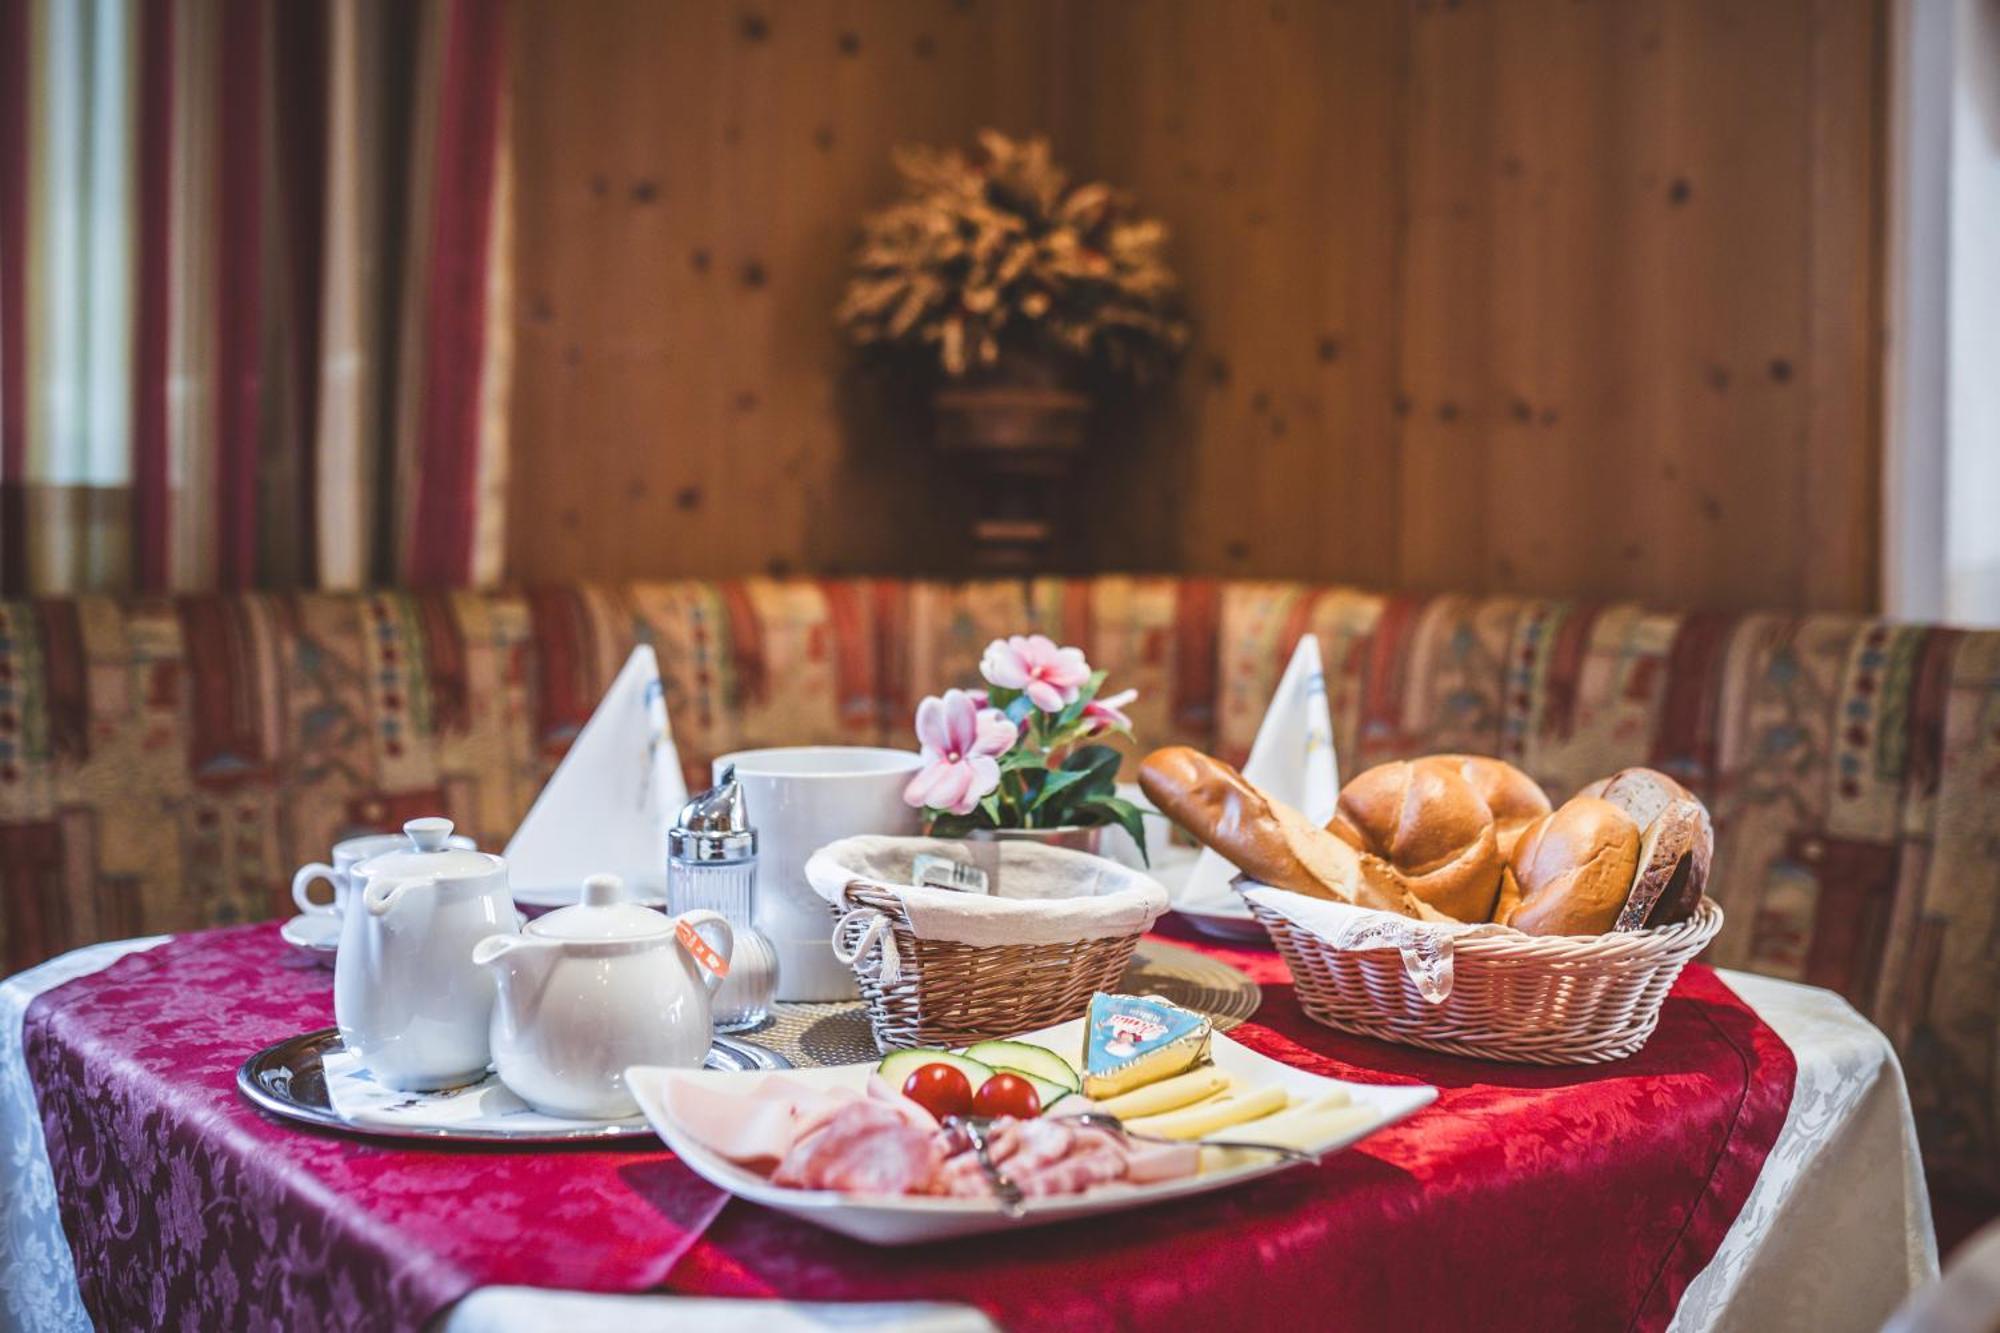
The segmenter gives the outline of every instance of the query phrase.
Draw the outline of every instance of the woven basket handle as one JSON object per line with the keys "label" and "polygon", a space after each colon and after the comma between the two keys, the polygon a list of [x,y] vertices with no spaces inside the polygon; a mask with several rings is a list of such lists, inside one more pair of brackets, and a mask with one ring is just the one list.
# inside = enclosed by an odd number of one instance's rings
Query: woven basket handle
{"label": "woven basket handle", "polygon": [[855,902],[854,889],[865,882],[853,881],[843,890],[842,899],[850,908],[835,924],[832,936],[832,948],[837,960],[853,967],[857,975],[872,978],[884,985],[893,985],[901,979],[901,959],[894,935],[892,918],[876,908]]}

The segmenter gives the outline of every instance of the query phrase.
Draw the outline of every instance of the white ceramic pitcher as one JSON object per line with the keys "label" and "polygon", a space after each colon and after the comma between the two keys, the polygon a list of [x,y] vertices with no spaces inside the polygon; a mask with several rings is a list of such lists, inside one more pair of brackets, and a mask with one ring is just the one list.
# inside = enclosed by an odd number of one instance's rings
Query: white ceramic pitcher
{"label": "white ceramic pitcher", "polygon": [[[674,919],[628,899],[618,876],[597,875],[583,881],[581,902],[532,921],[522,933],[499,933],[479,942],[469,957],[498,977],[499,999],[492,1019],[491,1040],[496,1070],[503,1084],[539,1110],[566,1118],[613,1119],[639,1114],[637,1104],[625,1087],[624,1071],[633,1064],[700,1068],[713,1040],[711,1002],[734,947],[734,931],[718,912],[697,909]],[[693,932],[696,927],[721,937],[719,949]],[[695,953],[708,953],[717,968],[700,965]]]}
{"label": "white ceramic pitcher", "polygon": [[817,849],[838,839],[859,834],[916,835],[921,815],[901,799],[904,788],[923,762],[918,753],[871,747],[809,746],[740,751],[714,760],[716,781],[733,766],[761,841],[756,880],[754,924],[773,944],[780,960],[776,1000],[810,1002],[851,1000],[858,995],[853,971],[835,957],[830,942],[826,907],[805,879],[804,864]]}
{"label": "white ceramic pitcher", "polygon": [[432,1090],[482,1078],[491,1057],[488,1031],[496,994],[492,975],[470,961],[472,946],[491,935],[518,933],[518,919],[509,894],[505,863],[498,855],[449,847],[452,823],[439,817],[406,822],[410,847],[364,860],[353,868],[356,895],[342,914],[342,934],[335,972],[335,1012],[343,1044],[356,1051],[377,1082],[400,1090]]}

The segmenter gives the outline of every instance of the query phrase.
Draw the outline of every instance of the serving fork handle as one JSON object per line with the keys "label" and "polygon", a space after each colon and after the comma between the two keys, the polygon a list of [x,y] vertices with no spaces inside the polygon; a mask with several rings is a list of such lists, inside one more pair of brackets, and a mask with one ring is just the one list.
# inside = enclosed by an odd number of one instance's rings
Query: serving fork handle
{"label": "serving fork handle", "polygon": [[1284,1160],[1296,1163],[1315,1164],[1320,1160],[1318,1155],[1283,1145],[1247,1141],[1206,1138],[1192,1141],[1172,1139],[1129,1130],[1119,1117],[1105,1112],[1090,1111],[1078,1114],[1074,1118],[1081,1123],[1105,1129],[1126,1139],[1143,1142],[1172,1145],[1192,1142],[1201,1147],[1255,1150],[1277,1154]]}

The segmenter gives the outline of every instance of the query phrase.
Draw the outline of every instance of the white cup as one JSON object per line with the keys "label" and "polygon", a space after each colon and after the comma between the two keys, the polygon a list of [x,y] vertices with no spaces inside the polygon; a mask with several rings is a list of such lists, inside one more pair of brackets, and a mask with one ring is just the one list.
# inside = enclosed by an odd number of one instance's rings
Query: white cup
{"label": "white cup", "polygon": [[920,831],[920,812],[903,802],[902,792],[923,761],[916,752],[870,747],[813,746],[747,750],[715,759],[714,775],[733,765],[744,794],[749,822],[759,833],[754,924],[774,944],[780,960],[777,1000],[800,1002],[845,1001],[859,996],[852,970],[834,956],[831,943],[832,918],[825,903],[813,892],[804,875],[805,861],[822,846],[844,837],[864,834],[913,835]]}
{"label": "white cup", "polygon": [[[333,846],[331,864],[324,862],[309,863],[296,871],[292,884],[292,896],[300,914],[340,917],[353,890],[353,868],[361,862],[376,856],[408,848],[411,844],[405,835],[397,833],[359,835],[342,840]],[[330,884],[334,895],[326,902],[318,902],[311,897],[310,890],[322,878]],[[448,839],[448,846],[463,850],[475,850],[475,840],[463,835],[455,835]]]}

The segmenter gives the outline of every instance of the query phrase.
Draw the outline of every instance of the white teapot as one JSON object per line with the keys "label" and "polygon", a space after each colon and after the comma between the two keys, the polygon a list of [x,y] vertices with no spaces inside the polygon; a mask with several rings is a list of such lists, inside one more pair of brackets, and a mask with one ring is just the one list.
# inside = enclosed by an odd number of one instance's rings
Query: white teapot
{"label": "white teapot", "polygon": [[[473,962],[498,976],[499,999],[492,1018],[490,1041],[497,1075],[508,1088],[547,1115],[611,1120],[638,1114],[638,1106],[625,1087],[624,1071],[633,1064],[701,1068],[712,1041],[711,998],[726,972],[735,937],[726,918],[714,911],[691,911],[675,919],[627,899],[619,877],[599,874],[583,881],[581,902],[530,922],[522,934],[500,933],[479,942],[470,955]],[[713,927],[723,939],[719,952],[693,930]],[[696,951],[709,954],[712,967],[697,962]]]}
{"label": "white teapot", "polygon": [[334,977],[335,1013],[343,1044],[356,1052],[378,1083],[400,1090],[429,1090],[477,1081],[490,1061],[488,1033],[496,993],[492,976],[468,960],[474,944],[497,933],[518,931],[518,918],[509,893],[505,862],[496,855],[449,846],[453,824],[439,817],[406,822],[411,847],[362,860],[352,871],[355,896],[341,916],[341,937]]}

